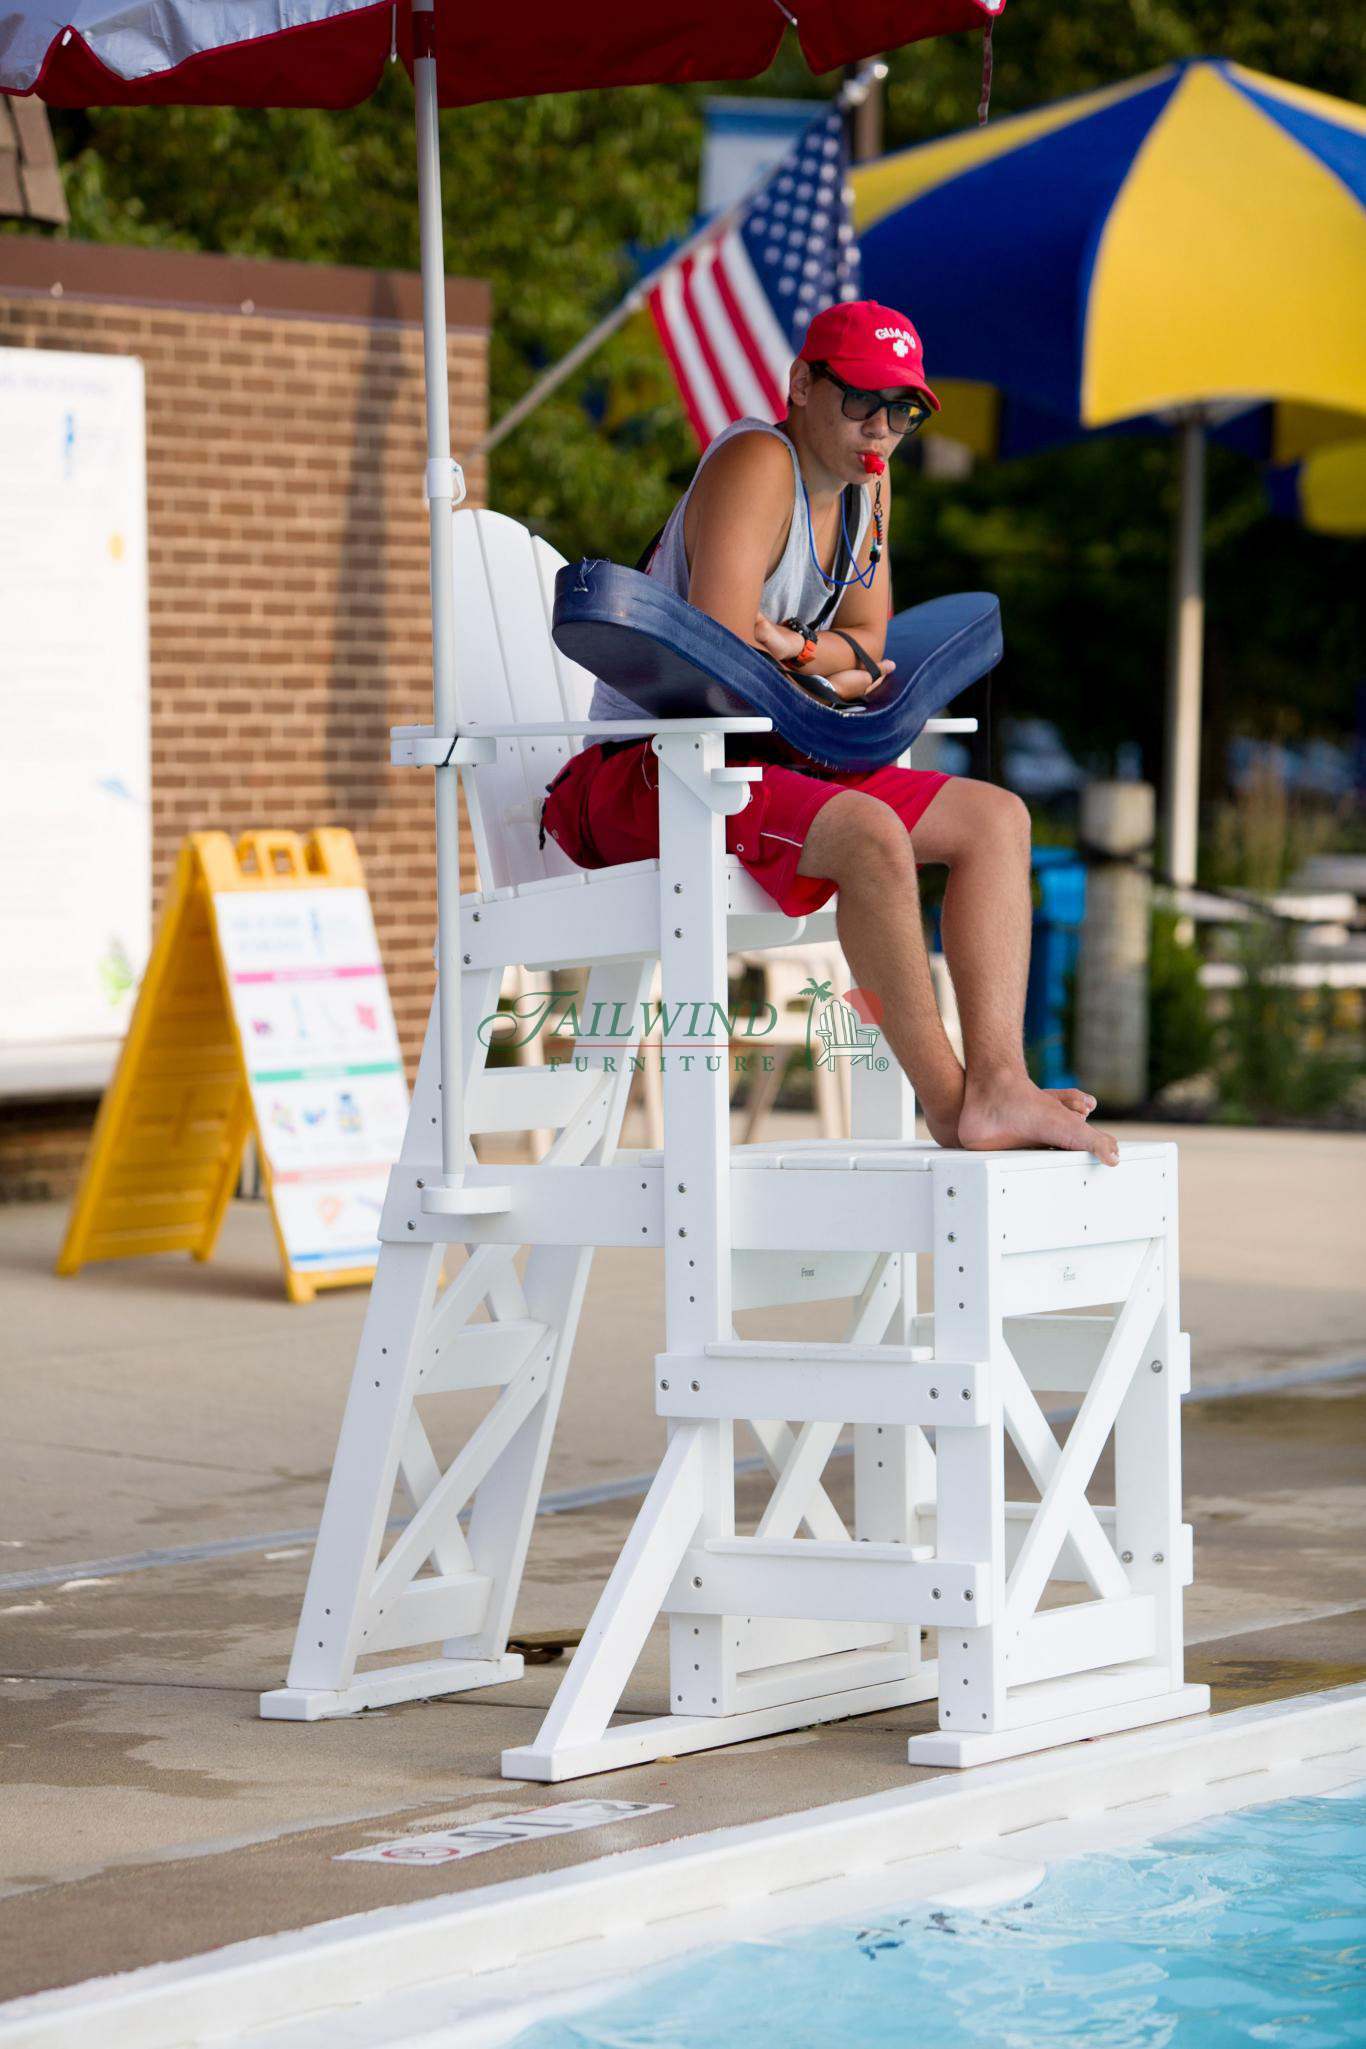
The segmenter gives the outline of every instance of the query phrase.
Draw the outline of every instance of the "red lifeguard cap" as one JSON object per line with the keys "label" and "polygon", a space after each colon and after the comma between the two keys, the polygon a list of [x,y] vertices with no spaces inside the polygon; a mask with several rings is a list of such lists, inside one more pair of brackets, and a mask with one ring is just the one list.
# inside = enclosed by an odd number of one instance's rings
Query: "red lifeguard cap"
{"label": "red lifeguard cap", "polygon": [[908,317],[873,301],[853,301],[830,306],[813,317],[800,352],[800,360],[824,363],[847,382],[869,391],[909,385],[920,389],[936,411],[941,404],[927,383],[920,337]]}

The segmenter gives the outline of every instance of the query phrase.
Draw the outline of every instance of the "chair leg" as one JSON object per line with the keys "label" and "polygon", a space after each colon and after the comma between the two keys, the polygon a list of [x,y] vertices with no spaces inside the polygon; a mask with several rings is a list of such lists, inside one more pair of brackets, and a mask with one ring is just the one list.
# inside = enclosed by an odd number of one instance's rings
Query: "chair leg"
{"label": "chair leg", "polygon": [[582,1773],[556,1769],[560,1754],[599,1744],[701,1516],[703,1504],[703,1423],[675,1428],[641,1510],[534,1743],[503,1753],[503,1776],[550,1780]]}
{"label": "chair leg", "polygon": [[671,1635],[685,1631],[686,1660],[671,1652],[671,1695],[686,1699],[675,1713],[608,1726],[629,1676],[705,1517],[709,1458],[714,1421],[677,1422],[655,1480],[546,1719],[533,1742],[503,1752],[501,1767],[504,1778],[557,1783],[668,1756],[678,1756],[932,1697],[935,1682],[932,1666],[909,1671],[905,1654],[870,1651],[818,1656],[782,1666],[776,1683],[762,1673],[735,1676],[731,1713],[709,1706],[707,1713],[688,1711],[681,1663],[706,1665],[706,1658],[691,1656],[706,1623],[723,1628],[723,1617],[671,1616]]}
{"label": "chair leg", "polygon": [[[262,1696],[261,1713],[271,1719],[316,1719],[393,1701],[444,1694],[520,1677],[523,1663],[506,1645],[591,1261],[591,1248],[536,1245],[520,1283],[513,1263],[517,1245],[478,1245],[438,1299],[435,1290],[446,1246],[384,1241],[286,1687]],[[607,1068],[600,1093],[562,1132],[555,1151],[564,1164],[598,1164],[616,1148],[630,1076]],[[418,1398],[483,1385],[501,1392],[445,1473],[440,1472],[416,1406]],[[437,1109],[437,1036],[429,1023],[399,1172],[426,1171]],[[478,1103],[477,1022],[496,999],[497,976],[466,976],[467,1099]],[[647,965],[626,961],[595,969],[588,994],[609,1006],[639,1003]],[[440,1643],[441,1657],[358,1672],[357,1661],[371,1652]],[[400,1475],[413,1505],[413,1517],[385,1554],[383,1544]],[[485,1300],[500,1334],[490,1347],[490,1324],[470,1321]],[[457,1518],[472,1498],[468,1540]],[[421,1571],[430,1556],[436,1575]]]}
{"label": "chair leg", "polygon": [[544,1398],[526,1417],[475,1493],[467,1540],[475,1569],[486,1574],[493,1590],[481,1629],[469,1636],[442,1641],[442,1655],[455,1658],[497,1657],[504,1653],[517,1600],[591,1266],[591,1251],[570,1247],[536,1247],[530,1255],[524,1289],[527,1314],[558,1334]]}
{"label": "chair leg", "polygon": [[[907,1746],[911,1763],[963,1766],[1206,1711],[1209,1688],[1183,1684],[1177,1623],[1184,1542],[1175,1516],[1180,1484],[1176,1423],[1181,1349],[1174,1291],[1174,1199],[1160,1161],[1102,1171],[1085,1162],[994,1169],[990,1159],[956,1156],[933,1162],[937,1358],[992,1363],[993,1401],[985,1418],[963,1427],[946,1420],[937,1432],[936,1553],[944,1563],[969,1559],[988,1564],[988,1577],[971,1624],[939,1628],[940,1728]],[[1036,1385],[1081,1386],[1084,1399],[1063,1445],[1055,1441],[1013,1349],[1034,1329]],[[1037,1505],[1005,1500],[1005,1442],[1007,1427],[1040,1491]],[[1087,1491],[1112,1428],[1116,1437],[1116,1508],[1096,1509]],[[1090,1598],[1041,1609],[1040,1598],[1052,1579],[1089,1581]],[[1099,1337],[1059,1311],[1120,1299],[1118,1314],[1097,1319]],[[1067,1379],[1048,1381],[1049,1346],[1058,1350]],[[1022,1538],[1007,1572],[1007,1515]],[[1023,1328],[1008,1347],[1005,1318],[1013,1313]]]}
{"label": "chair leg", "polygon": [[[261,1696],[260,1713],[267,1719],[313,1720],[522,1676],[522,1659],[504,1653],[475,1660],[430,1660],[356,1675],[357,1659],[374,1647],[371,1597],[413,1408],[416,1381],[444,1247],[384,1245],[381,1250],[286,1685]],[[445,1576],[448,1591],[457,1595],[462,1584],[477,1609],[487,1600],[488,1581],[469,1571]]]}

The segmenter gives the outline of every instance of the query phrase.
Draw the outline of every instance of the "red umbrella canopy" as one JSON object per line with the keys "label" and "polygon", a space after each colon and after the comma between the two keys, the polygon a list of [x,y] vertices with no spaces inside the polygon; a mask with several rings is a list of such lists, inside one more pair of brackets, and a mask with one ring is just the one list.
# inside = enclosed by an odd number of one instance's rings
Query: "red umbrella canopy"
{"label": "red umbrella canopy", "polygon": [[[0,92],[38,94],[52,106],[143,104],[345,107],[368,98],[395,50],[411,70],[413,55],[412,0],[161,0],[19,0],[0,11]],[[982,26],[1000,14],[1006,0],[794,0],[791,10],[779,0],[605,0],[577,8],[561,0],[524,0],[501,9],[473,0],[436,0],[435,19],[440,101],[449,107],[572,89],[752,77],[772,63],[787,25],[795,23],[808,64],[816,74],[921,39]]]}

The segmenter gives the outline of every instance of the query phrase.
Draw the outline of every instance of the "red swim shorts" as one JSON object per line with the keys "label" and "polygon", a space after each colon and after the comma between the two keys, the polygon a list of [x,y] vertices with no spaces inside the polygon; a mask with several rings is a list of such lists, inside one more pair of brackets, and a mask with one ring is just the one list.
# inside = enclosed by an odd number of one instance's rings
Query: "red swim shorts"
{"label": "red swim shorts", "polygon": [[[803,842],[821,806],[847,788],[861,791],[888,802],[910,831],[948,778],[945,774],[886,765],[873,770],[826,771],[819,777],[764,760],[762,779],[752,785],[748,806],[726,818],[726,846],[787,915],[798,916],[817,910],[836,892],[833,881],[796,873]],[[543,810],[543,827],[576,864],[591,869],[658,857],[658,761],[648,740],[604,755],[600,746],[590,746],[573,757],[551,786]],[[726,759],[738,765],[759,759],[738,749]]]}

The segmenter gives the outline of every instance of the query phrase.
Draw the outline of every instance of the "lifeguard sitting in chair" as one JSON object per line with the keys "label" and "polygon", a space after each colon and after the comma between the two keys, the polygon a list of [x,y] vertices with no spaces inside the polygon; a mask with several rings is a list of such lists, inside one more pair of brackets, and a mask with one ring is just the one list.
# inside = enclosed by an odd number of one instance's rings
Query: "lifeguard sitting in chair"
{"label": "lifeguard sitting in chair", "polygon": [[[853,975],[883,1001],[888,1048],[913,1082],[930,1135],[945,1148],[1062,1147],[1117,1161],[1116,1140],[1087,1122],[1095,1101],[1081,1090],[1041,1091],[1024,1068],[1023,1015],[1031,927],[1028,812],[1017,796],[988,784],[903,765],[888,628],[891,596],[885,537],[892,485],[887,459],[940,405],[927,382],[919,337],[906,315],[868,301],[834,304],[815,316],[791,372],[785,421],[738,420],[715,437],[662,531],[644,574],[586,560],[559,580],[555,624],[557,646],[598,677],[590,717],[635,725],[618,740],[585,745],[551,782],[543,814],[545,833],[585,871],[659,857],[659,760],[640,717],[763,710],[780,730],[730,745],[727,768],[763,765],[745,804],[726,817],[726,848],[788,917],[805,917],[834,898],[838,938]],[[941,1025],[926,953],[916,877],[918,863],[948,865],[942,932],[963,1024],[965,1060],[961,1065]],[[990,621],[955,617],[939,625],[948,664]],[[959,688],[991,666],[992,654],[961,677]]]}
{"label": "lifeguard sitting in chair", "polygon": [[817,1065],[827,1064],[833,1068],[838,1058],[846,1058],[853,1064],[864,1062],[872,1066],[872,1049],[880,1035],[877,1026],[864,1025],[854,1006],[836,996],[826,1004],[813,1026],[813,1036],[821,1042],[814,1056]]}

